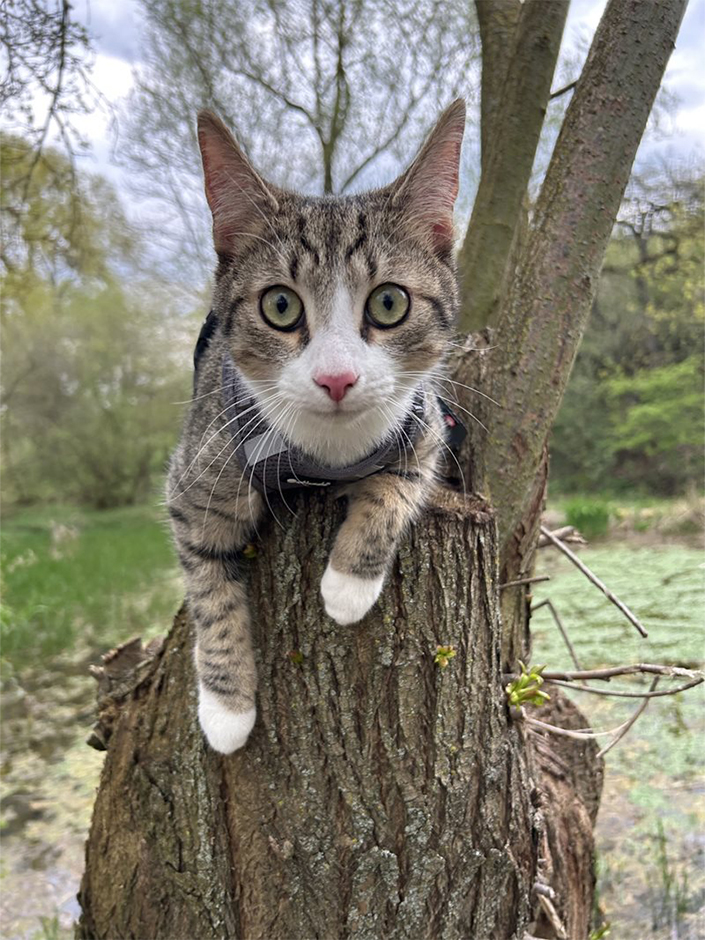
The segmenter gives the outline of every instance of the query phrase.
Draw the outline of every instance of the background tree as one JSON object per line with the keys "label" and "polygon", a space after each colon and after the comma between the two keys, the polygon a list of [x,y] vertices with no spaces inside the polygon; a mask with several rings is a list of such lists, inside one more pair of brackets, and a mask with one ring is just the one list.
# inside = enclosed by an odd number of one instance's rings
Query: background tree
{"label": "background tree", "polygon": [[[493,506],[446,490],[405,542],[381,605],[352,633],[332,629],[320,610],[315,590],[341,509],[322,495],[297,501],[298,516],[285,531],[266,532],[250,577],[261,682],[260,721],[246,749],[225,760],[206,750],[194,719],[188,617],[182,614],[161,650],[142,655],[134,646],[112,657],[101,676],[101,737],[112,736],[96,806],[82,890],[81,936],[431,936],[436,937],[587,936],[592,902],[592,824],[598,803],[600,771],[588,746],[550,749],[509,719],[500,677],[528,652],[528,597],[524,582],[500,593],[500,582],[524,581],[532,570],[547,476],[547,441],[590,310],[603,258],[636,151],[684,12],[683,0],[648,5],[634,0],[609,0],[571,101],[530,223],[523,212],[533,155],[518,138],[536,142],[549,91],[567,4],[484,0],[483,95],[487,148],[480,189],[494,196],[470,225],[460,262],[483,270],[498,249],[494,241],[475,237],[479,222],[503,230],[495,331],[462,341],[452,360],[461,406],[478,414],[487,430],[474,426],[460,460],[470,487],[491,498]],[[506,169],[495,139],[521,154],[522,189],[506,205],[497,182]],[[509,35],[534,96],[528,108],[514,68],[492,44],[493,24]],[[553,720],[579,728],[585,719],[556,695]],[[483,389],[500,405],[473,396],[467,387]]]}
{"label": "background tree", "polygon": [[161,286],[140,269],[142,246],[124,216],[111,187],[104,179],[75,171],[68,158],[49,148],[40,154],[24,139],[4,135],[0,140],[0,165],[4,185],[0,207],[5,235],[2,257],[0,324],[5,355],[2,376],[2,453],[5,470],[4,498],[9,502],[73,501],[99,508],[128,504],[147,497],[175,439],[175,401],[187,397],[189,387],[182,381],[182,360],[194,325],[175,315],[173,302]]}
{"label": "background tree", "polygon": [[704,367],[701,337],[705,315],[702,298],[703,216],[702,179],[683,166],[676,172],[653,172],[648,180],[633,179],[607,252],[606,261],[586,335],[552,435],[552,476],[563,492],[604,487],[604,480],[611,480],[614,491],[626,490],[676,496],[703,482],[701,399]]}
{"label": "background tree", "polygon": [[4,68],[4,77],[0,87],[0,106],[3,110],[4,127],[14,132],[20,132],[32,147],[32,160],[22,160],[23,177],[13,174],[13,185],[20,183],[24,190],[28,188],[52,132],[56,133],[68,156],[85,149],[85,142],[75,128],[74,117],[91,111],[100,97],[90,80],[92,49],[88,32],[76,21],[70,0],[11,0],[0,7],[0,53]]}
{"label": "background tree", "polygon": [[391,157],[402,161],[413,151],[442,105],[461,92],[469,94],[469,65],[478,55],[471,4],[443,3],[438,0],[304,0],[284,0],[274,3],[220,3],[210,0],[196,5],[185,0],[159,0],[141,3],[146,24],[146,61],[127,109],[128,160],[148,197],[162,196],[160,210],[178,214],[177,232],[186,231],[186,248],[201,266],[210,260],[210,238],[202,203],[193,114],[201,107],[212,106],[231,127],[257,166],[274,182],[314,193],[347,192],[370,183]]}

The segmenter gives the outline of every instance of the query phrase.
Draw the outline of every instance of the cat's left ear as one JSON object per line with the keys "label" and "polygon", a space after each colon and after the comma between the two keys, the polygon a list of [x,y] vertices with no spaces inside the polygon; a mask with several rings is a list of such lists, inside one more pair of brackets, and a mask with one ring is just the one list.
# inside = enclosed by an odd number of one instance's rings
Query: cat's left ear
{"label": "cat's left ear", "polygon": [[457,99],[444,111],[409,169],[392,185],[395,192],[393,202],[401,208],[408,217],[409,224],[422,237],[429,240],[437,252],[446,253],[452,249],[453,239],[453,208],[458,192],[460,155],[465,125],[466,109],[464,99]]}

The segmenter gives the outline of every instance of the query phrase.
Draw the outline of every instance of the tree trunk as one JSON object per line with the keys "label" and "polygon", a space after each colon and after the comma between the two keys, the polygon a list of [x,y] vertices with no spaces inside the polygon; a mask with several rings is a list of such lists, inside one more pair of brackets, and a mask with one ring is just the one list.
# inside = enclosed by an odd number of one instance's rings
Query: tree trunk
{"label": "tree trunk", "polygon": [[[379,604],[356,628],[335,627],[322,612],[317,585],[343,510],[329,498],[313,494],[297,498],[298,516],[285,531],[271,527],[251,568],[250,582],[260,674],[258,725],[244,750],[226,759],[207,750],[197,726],[188,616],[180,614],[161,652],[137,664],[123,651],[106,664],[97,742],[111,737],[87,849],[78,937],[202,938],[472,938],[587,937],[592,897],[592,830],[602,778],[593,747],[529,735],[507,713],[501,677],[529,652],[530,595],[525,585],[500,591],[500,581],[531,574],[547,477],[547,439],[579,344],[610,232],[632,161],[682,17],[686,0],[610,0],[561,132],[525,247],[502,296],[496,337],[481,336],[478,343],[498,347],[498,355],[456,351],[453,376],[498,400],[499,407],[462,389],[461,402],[480,416],[486,429],[473,425],[460,461],[469,489],[489,495],[495,507],[445,491],[408,535]],[[554,723],[577,727],[584,723],[574,706],[556,694],[551,705]],[[438,646],[454,648],[445,668],[435,661]]]}
{"label": "tree trunk", "polygon": [[[531,780],[520,728],[508,715],[502,687],[496,532],[493,516],[484,504],[440,490],[438,502],[406,538],[380,605],[356,628],[337,627],[323,613],[317,588],[342,508],[330,498],[314,495],[297,501],[298,519],[284,532],[272,525],[249,572],[261,682],[258,725],[246,748],[227,759],[207,750],[196,722],[188,616],[182,612],[163,648],[117,713],[96,805],[81,896],[81,937],[402,938],[519,937],[531,919],[532,890],[538,859]],[[443,669],[435,660],[438,646],[453,647],[456,654]]]}

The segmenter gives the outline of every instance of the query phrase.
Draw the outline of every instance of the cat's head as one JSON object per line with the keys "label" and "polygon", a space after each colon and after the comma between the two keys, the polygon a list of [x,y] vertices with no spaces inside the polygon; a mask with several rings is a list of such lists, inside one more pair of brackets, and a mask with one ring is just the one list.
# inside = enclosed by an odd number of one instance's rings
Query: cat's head
{"label": "cat's head", "polygon": [[465,119],[465,105],[460,99],[445,111],[410,168],[390,186],[356,196],[311,198],[280,189],[260,178],[222,122],[210,112],[199,113],[198,132],[205,174],[206,193],[213,217],[214,243],[219,260],[213,306],[232,357],[258,403],[261,414],[291,442],[325,464],[342,466],[362,458],[403,422],[420,380],[440,363],[452,332],[458,300],[453,252],[453,206],[457,194],[459,158]]}

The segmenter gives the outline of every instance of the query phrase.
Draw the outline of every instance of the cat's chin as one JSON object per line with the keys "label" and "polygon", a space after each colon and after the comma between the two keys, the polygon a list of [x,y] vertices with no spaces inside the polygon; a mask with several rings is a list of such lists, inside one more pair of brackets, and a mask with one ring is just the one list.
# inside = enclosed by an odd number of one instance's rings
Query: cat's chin
{"label": "cat's chin", "polygon": [[394,414],[394,424],[390,420],[389,409],[382,410],[374,407],[354,410],[342,409],[325,413],[304,408],[299,412],[295,421],[286,428],[286,436],[290,443],[324,466],[339,467],[351,465],[365,458],[393,433],[394,428],[403,423],[405,411],[400,408],[398,414]]}

